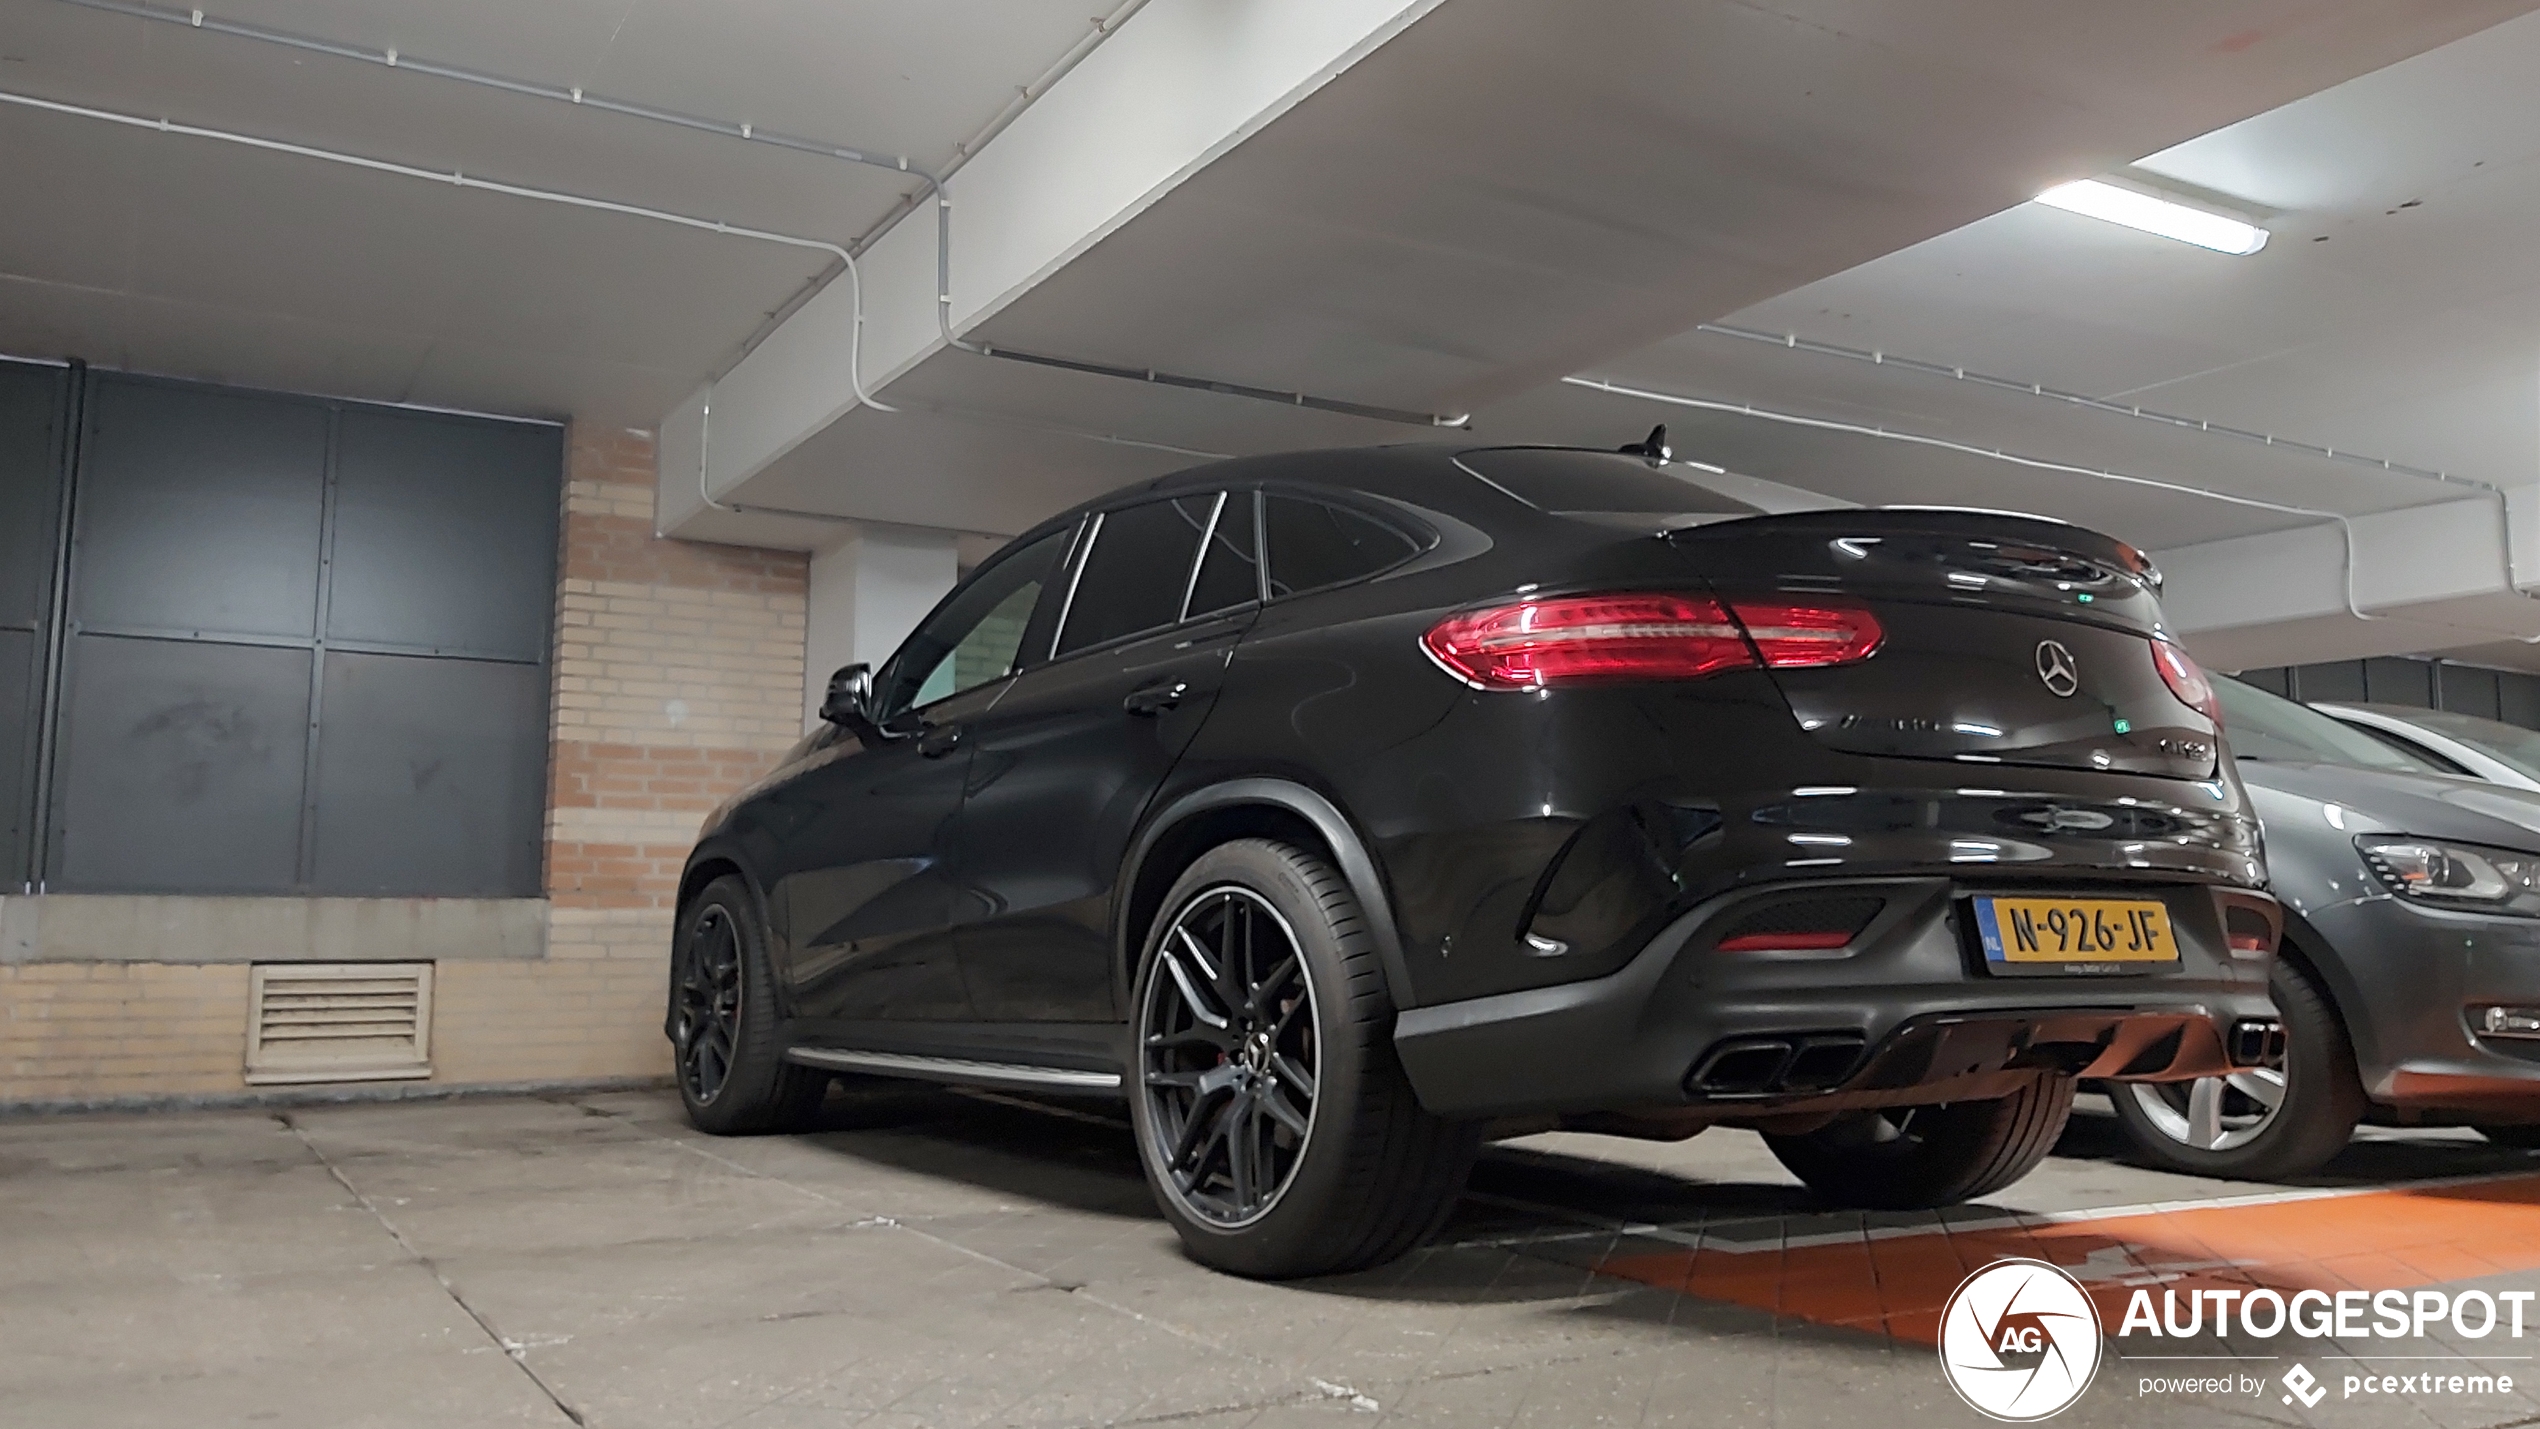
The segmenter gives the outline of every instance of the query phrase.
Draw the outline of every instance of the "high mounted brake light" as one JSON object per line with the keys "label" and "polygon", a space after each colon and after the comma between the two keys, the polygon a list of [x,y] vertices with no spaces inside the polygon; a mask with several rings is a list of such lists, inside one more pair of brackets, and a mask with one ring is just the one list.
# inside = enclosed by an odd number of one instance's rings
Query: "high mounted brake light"
{"label": "high mounted brake light", "polygon": [[1524,689],[1592,682],[1691,679],[1731,669],[1817,667],[1867,659],[1883,640],[1883,631],[1869,610],[1849,604],[1781,599],[1747,601],[1653,592],[1623,592],[1535,599],[1451,616],[1425,632],[1422,645],[1445,669],[1480,689]]}

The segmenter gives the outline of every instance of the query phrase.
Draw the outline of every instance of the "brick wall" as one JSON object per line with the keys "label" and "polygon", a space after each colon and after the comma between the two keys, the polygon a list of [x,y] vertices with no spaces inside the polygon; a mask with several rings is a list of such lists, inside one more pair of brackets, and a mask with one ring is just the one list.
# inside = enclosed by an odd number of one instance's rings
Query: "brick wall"
{"label": "brick wall", "polygon": [[649,435],[576,430],[570,443],[557,637],[546,878],[551,905],[548,958],[540,964],[445,963],[436,992],[436,1080],[494,1081],[667,1073],[669,1051],[660,1031],[676,878],[704,813],[764,770],[799,736],[806,562],[800,554],[665,541],[653,537],[654,451]]}
{"label": "brick wall", "polygon": [[[807,565],[802,555],[659,540],[653,536],[654,454],[648,434],[575,429],[569,445],[555,660],[547,847],[548,930],[543,958],[445,958],[436,964],[433,1082],[459,1084],[666,1075],[670,1059],[661,1026],[676,875],[705,812],[768,767],[800,733]],[[270,955],[240,948],[234,957],[193,963],[0,962],[0,1103],[84,1102],[242,1091],[249,959]]]}

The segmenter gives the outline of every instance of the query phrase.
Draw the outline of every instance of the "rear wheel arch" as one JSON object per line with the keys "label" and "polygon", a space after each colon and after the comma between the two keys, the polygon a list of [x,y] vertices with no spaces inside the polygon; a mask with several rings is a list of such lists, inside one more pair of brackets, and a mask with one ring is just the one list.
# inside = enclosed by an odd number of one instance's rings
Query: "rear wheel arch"
{"label": "rear wheel arch", "polygon": [[1288,843],[1327,859],[1342,875],[1367,917],[1395,1007],[1415,1005],[1389,893],[1380,869],[1351,822],[1328,798],[1305,786],[1285,779],[1258,777],[1221,782],[1184,794],[1153,815],[1132,845],[1117,886],[1114,921],[1114,972],[1121,1006],[1126,1006],[1148,931],[1179,874],[1210,849],[1243,838],[1265,838]]}

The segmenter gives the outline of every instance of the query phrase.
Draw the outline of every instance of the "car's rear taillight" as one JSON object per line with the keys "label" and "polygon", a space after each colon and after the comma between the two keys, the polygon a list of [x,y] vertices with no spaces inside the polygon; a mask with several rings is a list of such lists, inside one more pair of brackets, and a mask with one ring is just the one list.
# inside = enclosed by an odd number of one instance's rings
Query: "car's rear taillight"
{"label": "car's rear taillight", "polygon": [[1422,639],[1433,658],[1470,683],[1489,688],[1530,688],[1589,680],[1690,678],[1757,663],[1753,652],[1721,603],[1705,598],[1651,592],[1542,599],[1456,615],[1431,628]]}
{"label": "car's rear taillight", "polygon": [[1548,597],[1451,616],[1426,632],[1422,645],[1449,672],[1482,689],[1519,689],[1598,681],[1688,679],[1737,668],[1794,668],[1841,664],[1868,658],[1884,636],[1875,616],[1861,607],[1831,602],[1778,600],[1722,602],[1708,597],[1652,592]]}
{"label": "car's rear taillight", "polygon": [[1875,617],[1862,607],[1817,603],[1735,601],[1731,608],[1769,668],[1796,668],[1846,664],[1869,657],[1882,642],[1884,632]]}
{"label": "car's rear taillight", "polygon": [[2182,703],[2204,715],[2219,728],[2222,723],[2222,713],[2214,687],[2198,665],[2177,645],[2165,639],[2154,639],[2151,643],[2155,664],[2167,687]]}

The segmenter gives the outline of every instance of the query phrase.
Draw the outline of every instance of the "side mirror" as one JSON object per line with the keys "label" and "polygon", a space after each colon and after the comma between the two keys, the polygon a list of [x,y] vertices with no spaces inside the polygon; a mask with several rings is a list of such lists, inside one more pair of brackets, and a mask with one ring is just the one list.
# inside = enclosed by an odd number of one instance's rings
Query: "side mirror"
{"label": "side mirror", "polygon": [[819,714],[822,719],[863,737],[869,737],[876,729],[871,716],[872,682],[869,666],[860,662],[842,667],[831,675]]}

